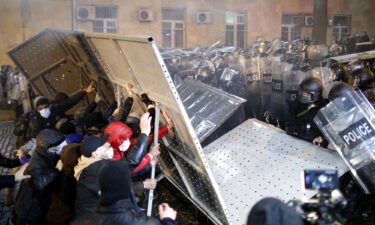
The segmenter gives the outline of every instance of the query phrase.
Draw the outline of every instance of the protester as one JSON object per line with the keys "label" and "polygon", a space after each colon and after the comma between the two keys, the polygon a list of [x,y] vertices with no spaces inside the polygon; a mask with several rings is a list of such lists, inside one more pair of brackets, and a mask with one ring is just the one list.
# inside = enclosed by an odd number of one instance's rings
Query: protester
{"label": "protester", "polygon": [[57,177],[62,169],[62,165],[61,161],[58,162],[61,151],[66,144],[64,136],[54,130],[49,129],[45,129],[40,132],[36,138],[37,147],[34,154],[32,156],[29,165],[24,173],[31,176],[31,178],[22,181],[15,206],[16,216],[16,225],[26,224],[30,225],[35,224],[42,224],[44,220],[50,202],[51,184]]}
{"label": "protester", "polygon": [[50,128],[48,129],[53,129],[58,120],[61,119],[62,114],[63,114],[79,102],[82,98],[84,96],[94,90],[93,84],[90,84],[90,86],[73,95],[67,100],[57,104],[50,104],[50,102],[47,98],[43,97],[39,97],[35,102],[35,111],[32,116],[29,123],[28,134],[28,139],[36,137],[39,132],[43,129]]}
{"label": "protester", "polygon": [[82,225],[87,224],[98,225],[111,224],[122,225],[120,224],[129,225],[176,225],[175,219],[178,213],[166,203],[159,206],[160,221],[155,218],[137,214],[132,209],[132,204],[131,197],[132,193],[131,189],[130,172],[126,162],[122,161],[105,161],[100,167],[98,171],[99,177],[98,179],[100,195],[99,200],[99,205],[94,212],[74,222],[73,225]]}

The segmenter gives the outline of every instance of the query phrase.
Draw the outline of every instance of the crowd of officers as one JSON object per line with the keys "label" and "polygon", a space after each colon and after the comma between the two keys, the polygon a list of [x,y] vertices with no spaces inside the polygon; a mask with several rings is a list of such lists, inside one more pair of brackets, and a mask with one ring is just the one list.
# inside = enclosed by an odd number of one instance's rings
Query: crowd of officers
{"label": "crowd of officers", "polygon": [[[14,129],[14,134],[18,136],[16,158],[8,158],[0,155],[0,166],[17,169],[14,175],[3,175],[0,179],[0,187],[18,187],[6,204],[14,206],[14,211],[8,216],[13,224],[27,225],[38,224],[143,224],[154,225],[158,224],[169,225],[175,224],[177,212],[166,203],[158,205],[158,217],[147,217],[138,203],[142,203],[142,196],[148,190],[156,189],[156,179],[148,179],[151,166],[157,164],[157,157],[160,153],[158,145],[151,145],[153,139],[152,122],[155,115],[155,105],[146,94],[142,94],[142,100],[148,111],[142,115],[131,111],[133,103],[133,93],[130,85],[123,89],[129,95],[118,108],[117,101],[110,105],[105,112],[95,109],[102,98],[97,94],[94,101],[85,107],[78,108],[73,116],[66,114],[68,110],[76,106],[84,97],[96,89],[91,85],[71,96],[59,92],[52,100],[42,96],[36,97],[33,102],[34,106],[30,112],[26,112],[17,122]],[[162,111],[165,125],[159,128],[159,137],[163,137],[173,126],[172,122],[166,112]]]}
{"label": "crowd of officers", "polygon": [[246,49],[236,49],[232,47],[215,48],[214,46],[186,51],[179,50],[167,51],[162,54],[176,85],[189,78],[198,80],[211,86],[245,99],[245,110],[247,118],[255,118],[274,125],[284,130],[289,134],[326,147],[329,145],[313,121],[316,113],[330,101],[347,91],[358,90],[362,91],[371,103],[375,104],[374,78],[375,66],[374,58],[353,60],[345,63],[341,63],[333,59],[341,52],[337,52],[338,44],[335,44],[331,47],[307,40],[297,40],[290,42],[283,42],[278,39],[268,41],[260,38]]}

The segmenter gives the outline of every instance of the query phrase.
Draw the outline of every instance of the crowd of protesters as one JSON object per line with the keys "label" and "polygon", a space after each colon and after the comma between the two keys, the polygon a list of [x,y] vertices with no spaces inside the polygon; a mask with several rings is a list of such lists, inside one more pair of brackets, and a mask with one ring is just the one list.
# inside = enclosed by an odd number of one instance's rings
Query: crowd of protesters
{"label": "crowd of protesters", "polygon": [[[146,94],[142,94],[142,100],[148,110],[142,115],[131,111],[133,103],[133,93],[130,85],[125,88],[127,99],[117,108],[117,101],[110,105],[105,112],[98,111],[97,106],[102,98],[97,94],[94,101],[85,107],[76,110],[74,115],[70,115],[66,112],[74,107],[88,94],[95,90],[92,84],[70,96],[64,93],[59,93],[51,100],[43,96],[36,97],[33,101],[33,109],[20,117],[15,125],[14,133],[18,138],[14,159],[0,156],[0,166],[11,168],[17,168],[17,172],[12,175],[2,175],[0,181],[0,188],[19,186],[12,203],[14,210],[11,219],[14,224],[139,224],[157,224],[170,225],[175,224],[177,212],[166,203],[158,205],[158,217],[147,217],[143,209],[138,206],[139,197],[148,190],[156,189],[157,180],[147,178],[152,165],[158,164],[159,145],[151,145],[153,138],[152,124],[155,114],[155,103],[149,99]],[[173,125],[167,113],[163,112],[165,125],[160,127],[158,136],[163,137]]]}

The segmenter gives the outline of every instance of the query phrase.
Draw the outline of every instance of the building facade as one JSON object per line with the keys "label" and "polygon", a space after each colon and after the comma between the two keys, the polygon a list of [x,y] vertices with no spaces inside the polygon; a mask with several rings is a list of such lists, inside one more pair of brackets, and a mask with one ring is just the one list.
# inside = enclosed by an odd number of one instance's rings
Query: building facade
{"label": "building facade", "polygon": [[[152,35],[161,49],[180,48],[193,48],[197,46],[210,45],[221,39],[221,44],[239,47],[244,47],[253,42],[260,36],[268,40],[275,38],[290,40],[301,38],[311,38],[313,21],[313,0],[172,0],[0,0],[1,26],[0,38],[1,42],[0,51],[0,64],[12,63],[6,55],[7,51],[43,30],[49,28],[64,30],[75,30],[87,32],[112,33],[131,35]],[[359,33],[366,30],[370,37],[375,36],[375,4],[375,0],[328,0],[327,40],[329,44],[334,37],[338,37],[350,33]]]}

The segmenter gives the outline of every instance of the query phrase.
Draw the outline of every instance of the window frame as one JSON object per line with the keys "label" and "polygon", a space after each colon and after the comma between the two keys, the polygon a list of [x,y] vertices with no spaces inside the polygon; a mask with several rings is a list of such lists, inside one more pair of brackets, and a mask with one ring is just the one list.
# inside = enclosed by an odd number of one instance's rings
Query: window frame
{"label": "window frame", "polygon": [[[119,7],[115,5],[92,5],[96,8],[95,9],[96,12],[97,8],[112,8],[116,10],[116,15],[113,17],[101,17],[99,19],[95,13],[95,18],[93,22],[93,32],[96,33],[115,33],[113,34],[119,33],[119,20],[118,22],[119,14]],[[97,22],[102,22],[103,24],[103,26],[102,27],[98,26],[95,26],[96,21]],[[108,22],[109,24],[111,22],[115,22],[115,26],[108,26]],[[109,30],[113,30],[111,29],[115,29],[116,32],[108,32]],[[103,31],[97,31],[101,29]]]}
{"label": "window frame", "polygon": [[[164,49],[185,48],[186,36],[186,9],[184,8],[162,8],[162,21],[161,25],[162,35],[162,48]],[[180,36],[181,39],[177,40],[178,36],[177,32],[183,32]],[[169,30],[169,36],[170,37],[166,38],[166,35]],[[182,27],[178,27],[179,24],[182,24]],[[164,13],[168,12],[169,14],[168,15],[164,14]],[[174,12],[172,11],[175,10]]]}
{"label": "window frame", "polygon": [[[248,12],[245,10],[227,10],[225,13],[225,45],[230,46],[245,48],[247,45],[247,30],[248,32],[247,25],[248,25],[247,20],[247,16]],[[227,16],[232,13],[232,19],[231,19]],[[238,35],[242,32],[243,33],[242,38],[242,40],[240,40],[241,35]],[[242,21],[238,21],[240,17],[244,17]],[[239,29],[240,26],[243,26],[243,29]],[[242,41],[243,42],[242,44],[238,43]]]}

